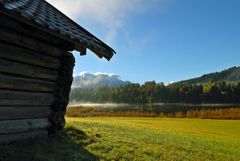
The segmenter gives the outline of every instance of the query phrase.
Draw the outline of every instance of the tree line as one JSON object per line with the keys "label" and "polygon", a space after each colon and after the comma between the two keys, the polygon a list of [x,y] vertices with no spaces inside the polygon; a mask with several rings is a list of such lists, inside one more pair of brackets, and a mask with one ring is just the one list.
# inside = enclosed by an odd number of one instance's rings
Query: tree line
{"label": "tree line", "polygon": [[87,102],[104,103],[108,102],[117,103],[146,103],[150,104],[155,103],[198,103],[196,104],[205,103],[240,103],[240,83],[233,83],[221,81],[211,82],[202,84],[177,83],[168,85],[164,85],[164,83],[157,83],[154,81],[149,81],[141,85],[137,83],[131,83],[127,85],[113,88],[114,87],[103,87],[95,89],[84,89],[76,88],[72,89],[70,96],[70,101],[83,102]]}

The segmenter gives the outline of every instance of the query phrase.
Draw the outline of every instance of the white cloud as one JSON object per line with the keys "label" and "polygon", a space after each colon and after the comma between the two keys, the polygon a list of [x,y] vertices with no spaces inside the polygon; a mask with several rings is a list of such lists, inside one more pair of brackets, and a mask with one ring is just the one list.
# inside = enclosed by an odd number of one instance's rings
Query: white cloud
{"label": "white cloud", "polygon": [[112,43],[112,42],[118,34],[121,29],[124,30],[126,25],[126,21],[132,14],[136,14],[146,12],[152,10],[165,0],[46,0],[64,13],[75,20],[78,19],[79,21],[84,20],[88,20],[94,23],[100,24],[100,27],[104,27],[107,32],[105,39],[108,43]]}
{"label": "white cloud", "polygon": [[171,81],[166,85],[170,85],[174,83],[175,83],[175,81]]}
{"label": "white cloud", "polygon": [[85,71],[83,71],[78,74],[74,74],[73,77],[82,76],[80,77],[85,77],[87,75],[91,75],[95,77],[98,76],[102,76],[115,77],[120,78],[120,76],[114,73],[108,73],[100,72],[92,73]]}
{"label": "white cloud", "polygon": [[86,72],[82,72],[78,75],[76,75],[74,76],[74,80],[72,84],[72,88],[95,88],[105,86],[116,87],[122,85],[128,84],[129,82],[124,81],[120,79],[120,76],[112,73],[101,73],[103,72],[92,73]]}

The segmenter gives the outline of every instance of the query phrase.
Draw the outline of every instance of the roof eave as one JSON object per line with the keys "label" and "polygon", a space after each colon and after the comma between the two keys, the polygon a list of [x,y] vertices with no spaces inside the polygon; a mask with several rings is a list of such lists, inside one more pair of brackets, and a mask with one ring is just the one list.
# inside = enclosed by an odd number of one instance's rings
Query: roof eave
{"label": "roof eave", "polygon": [[[81,43],[80,40],[76,39],[74,40],[69,38],[69,36],[60,34],[59,33],[56,29],[55,31],[43,26],[38,24],[34,21],[21,16],[15,12],[11,11],[8,10],[3,7],[2,6],[0,2],[0,13],[4,14],[4,15],[12,18],[16,20],[31,26],[42,31],[47,33],[55,37],[59,38],[72,44],[75,46],[75,50],[79,51],[80,53],[80,55],[86,55],[86,50],[88,49],[92,51],[94,53],[100,58],[106,58],[109,62],[113,56],[113,55],[117,53],[110,47],[97,38],[93,35],[83,28],[81,28],[99,42],[97,44],[104,47],[104,52],[103,50],[99,50],[96,48],[90,47],[85,44]],[[1,3],[3,1],[1,0],[0,0]],[[74,21],[71,22],[75,23]]]}

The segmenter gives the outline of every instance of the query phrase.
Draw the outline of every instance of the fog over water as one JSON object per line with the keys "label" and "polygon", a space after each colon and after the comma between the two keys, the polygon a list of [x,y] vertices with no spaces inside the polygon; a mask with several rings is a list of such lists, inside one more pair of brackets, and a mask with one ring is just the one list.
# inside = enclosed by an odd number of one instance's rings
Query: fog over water
{"label": "fog over water", "polygon": [[75,101],[72,102],[67,106],[72,107],[80,107],[78,106],[87,107],[94,107],[105,108],[103,107],[108,108],[112,108],[125,107],[129,107],[134,106],[129,104],[123,103],[99,103],[83,102],[73,102]]}
{"label": "fog over water", "polygon": [[165,103],[145,104],[137,104],[117,103],[101,103],[81,102],[76,102],[74,101],[70,103],[68,107],[72,108],[77,107],[86,108],[90,108],[106,110],[123,111],[147,111],[151,110],[153,112],[159,113],[164,112],[168,113],[175,112],[180,112],[178,111],[185,112],[190,110],[209,109],[222,109],[226,108],[239,107],[239,104],[196,104],[176,103]]}

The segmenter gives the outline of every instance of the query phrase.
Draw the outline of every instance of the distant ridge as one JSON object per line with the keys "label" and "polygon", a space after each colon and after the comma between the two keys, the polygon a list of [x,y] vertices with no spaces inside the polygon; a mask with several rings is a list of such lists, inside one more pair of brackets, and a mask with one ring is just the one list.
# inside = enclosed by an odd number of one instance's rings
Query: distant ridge
{"label": "distant ridge", "polygon": [[185,84],[183,83],[190,84],[203,84],[211,82],[221,81],[230,82],[236,82],[236,83],[240,82],[240,67],[233,67],[228,69],[227,69],[220,72],[217,72],[203,75],[203,76],[191,79],[178,82],[174,83],[175,84]]}
{"label": "distant ridge", "polygon": [[74,77],[73,83],[72,84],[72,88],[98,88],[107,86],[108,87],[117,87],[131,83],[132,82],[126,81],[124,81],[119,78],[121,77],[115,74],[101,73],[94,73],[82,72],[82,73]]}

